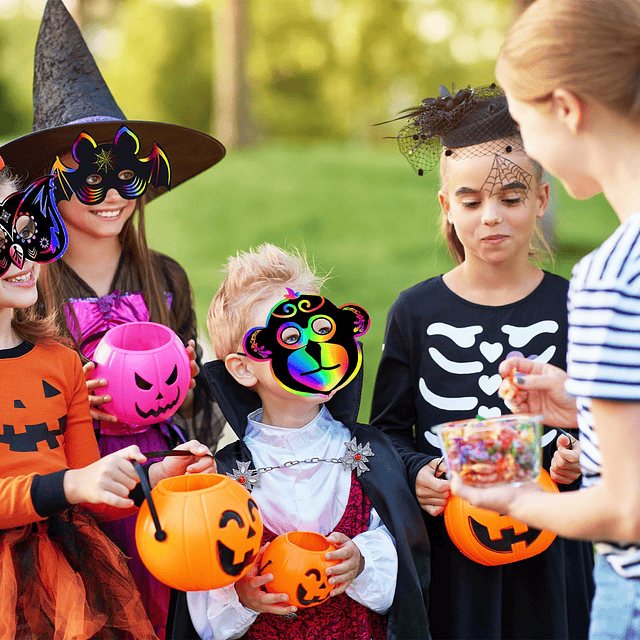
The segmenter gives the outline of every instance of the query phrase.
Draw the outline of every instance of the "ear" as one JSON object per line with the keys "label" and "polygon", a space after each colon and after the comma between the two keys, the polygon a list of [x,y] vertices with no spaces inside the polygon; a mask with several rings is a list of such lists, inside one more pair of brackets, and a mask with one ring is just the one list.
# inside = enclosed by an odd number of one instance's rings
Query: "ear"
{"label": "ear", "polygon": [[537,205],[538,209],[536,215],[537,218],[542,218],[544,215],[548,206],[549,200],[549,184],[546,182],[541,182],[538,188],[538,192],[536,195]]}
{"label": "ear", "polygon": [[95,150],[97,145],[93,138],[85,131],[82,131],[74,142],[72,150],[72,154],[77,163],[80,164],[84,161],[92,161]]}
{"label": "ear", "polygon": [[353,329],[354,337],[366,333],[370,325],[370,318],[368,312],[358,305],[350,304],[340,307],[341,310],[352,313],[354,317],[352,318],[354,325]]}
{"label": "ear", "polygon": [[225,366],[230,375],[240,384],[248,388],[252,388],[257,384],[258,380],[253,371],[251,364],[252,361],[245,357],[231,352],[225,359]]}
{"label": "ear", "polygon": [[449,199],[445,192],[439,189],[438,195],[438,199],[443,213],[446,217],[451,224],[451,220],[449,219],[450,203]]}
{"label": "ear", "polygon": [[129,129],[125,125],[118,130],[118,131],[114,139],[114,146],[124,150],[133,155],[137,155],[139,148],[139,141],[136,135]]}
{"label": "ear", "polygon": [[272,352],[262,342],[264,327],[255,327],[247,332],[243,340],[243,348],[248,357],[254,360],[261,361],[271,360],[272,356]]}
{"label": "ear", "polygon": [[572,92],[562,88],[558,88],[552,92],[551,105],[552,110],[559,122],[563,124],[571,134],[576,135],[584,123],[583,113],[585,105],[581,98]]}

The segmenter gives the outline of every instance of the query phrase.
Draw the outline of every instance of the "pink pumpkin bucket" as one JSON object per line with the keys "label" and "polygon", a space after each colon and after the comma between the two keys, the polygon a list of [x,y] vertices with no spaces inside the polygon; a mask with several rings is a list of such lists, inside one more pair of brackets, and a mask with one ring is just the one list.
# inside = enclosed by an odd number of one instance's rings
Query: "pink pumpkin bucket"
{"label": "pink pumpkin bucket", "polygon": [[91,378],[105,378],[108,384],[96,391],[101,395],[111,395],[112,401],[99,406],[100,410],[115,416],[120,422],[133,425],[146,425],[160,422],[169,418],[176,412],[186,398],[190,383],[190,361],[184,345],[176,333],[166,326],[151,322],[131,322],[109,329],[98,345],[93,356],[96,366]]}

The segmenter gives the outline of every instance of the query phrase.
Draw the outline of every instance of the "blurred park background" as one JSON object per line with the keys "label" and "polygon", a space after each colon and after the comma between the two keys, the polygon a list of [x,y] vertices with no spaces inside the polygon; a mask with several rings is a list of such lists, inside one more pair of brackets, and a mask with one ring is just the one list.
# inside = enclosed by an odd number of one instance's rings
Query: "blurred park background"
{"label": "blurred park background", "polygon": [[[365,337],[365,386],[360,417],[368,420],[373,382],[380,354],[386,313],[400,291],[452,267],[440,236],[436,174],[418,177],[400,154],[393,138],[401,124],[374,125],[436,93],[439,85],[476,86],[494,82],[493,68],[503,37],[516,8],[512,0],[64,0],[77,21],[118,104],[129,118],[173,122],[211,133],[229,148],[220,165],[157,199],[147,211],[149,244],[177,259],[187,270],[194,290],[200,329],[204,331],[207,307],[221,280],[220,269],[227,256],[264,242],[303,248],[321,271],[332,272],[325,293],[335,304],[358,303],[369,311],[373,324]],[[0,0],[0,139],[5,140],[31,131],[33,51],[45,0]],[[553,224],[548,226],[556,251],[555,263],[541,265],[568,278],[575,262],[603,241],[617,225],[617,219],[601,196],[580,203],[569,198],[560,185],[554,185]]]}

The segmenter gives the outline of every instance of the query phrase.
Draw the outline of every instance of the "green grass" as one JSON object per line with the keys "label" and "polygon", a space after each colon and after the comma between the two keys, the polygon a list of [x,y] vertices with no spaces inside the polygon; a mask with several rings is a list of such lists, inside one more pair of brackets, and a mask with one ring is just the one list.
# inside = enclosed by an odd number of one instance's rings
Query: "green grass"
{"label": "green grass", "polygon": [[[372,316],[371,330],[362,338],[365,346],[365,384],[360,417],[367,420],[375,375],[380,356],[386,313],[400,291],[452,267],[439,233],[436,173],[418,178],[390,142],[388,148],[330,144],[300,145],[273,144],[242,151],[232,150],[220,165],[156,200],[147,210],[149,244],[177,259],[188,272],[195,294],[198,323],[204,333],[207,307],[222,278],[220,270],[229,255],[264,242],[303,248],[321,270],[332,274],[324,293],[337,305],[353,302],[362,305]],[[576,261],[603,241],[617,225],[617,218],[601,196],[582,203],[573,200],[559,186],[557,199],[559,211],[557,226],[560,242],[555,265],[543,266],[568,278]]]}

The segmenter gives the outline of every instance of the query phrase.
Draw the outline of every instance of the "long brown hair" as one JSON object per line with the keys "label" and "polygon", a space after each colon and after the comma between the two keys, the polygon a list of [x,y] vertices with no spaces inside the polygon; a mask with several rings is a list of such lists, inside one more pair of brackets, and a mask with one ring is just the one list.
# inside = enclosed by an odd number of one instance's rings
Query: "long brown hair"
{"label": "long brown hair", "polygon": [[[126,288],[131,291],[141,290],[150,315],[150,320],[177,329],[174,317],[170,312],[164,290],[167,284],[159,281],[157,273],[153,266],[152,254],[147,244],[144,213],[145,205],[144,198],[138,198],[134,213],[126,222],[119,236],[124,258],[130,258],[135,268],[135,273],[125,273]],[[46,313],[51,313],[58,310],[57,319],[59,330],[66,336],[74,340],[77,350],[83,339],[80,334],[77,340],[70,333],[63,310],[69,313],[76,327],[80,326],[72,306],[68,304],[69,297],[73,297],[73,277],[68,267],[59,261],[45,265],[39,284],[42,304]]]}

